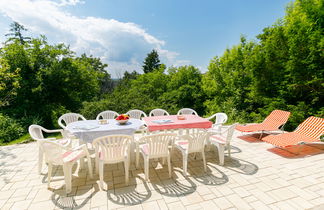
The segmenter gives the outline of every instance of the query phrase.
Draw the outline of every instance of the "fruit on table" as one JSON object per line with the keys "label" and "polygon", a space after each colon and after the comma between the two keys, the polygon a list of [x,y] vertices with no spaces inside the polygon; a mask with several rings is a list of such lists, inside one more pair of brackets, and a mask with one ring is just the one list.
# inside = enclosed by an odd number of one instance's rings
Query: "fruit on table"
{"label": "fruit on table", "polygon": [[125,114],[123,114],[119,115],[116,119],[117,120],[128,120],[129,118],[129,116]]}

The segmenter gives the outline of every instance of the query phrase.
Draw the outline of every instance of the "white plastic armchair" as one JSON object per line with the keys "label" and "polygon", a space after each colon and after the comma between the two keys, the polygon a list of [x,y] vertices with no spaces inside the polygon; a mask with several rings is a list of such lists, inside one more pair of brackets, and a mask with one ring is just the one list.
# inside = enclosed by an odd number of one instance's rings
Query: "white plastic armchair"
{"label": "white plastic armchair", "polygon": [[137,119],[141,120],[143,116],[144,117],[147,117],[146,113],[140,110],[134,109],[136,110],[129,110],[126,114],[131,118]]}
{"label": "white plastic armchair", "polygon": [[112,135],[108,136],[100,137],[92,141],[95,148],[96,166],[96,172],[99,172],[100,184],[101,189],[104,189],[103,180],[104,164],[109,164],[121,162],[124,162],[125,174],[125,181],[127,185],[129,181],[130,147],[130,145],[133,139],[133,136],[123,135]]}
{"label": "white plastic armchair", "polygon": [[[232,139],[235,129],[238,124],[239,123],[235,123],[227,128],[227,129],[218,135],[214,135],[210,136],[210,140],[209,138],[211,144],[216,146],[218,149],[219,158],[220,162],[220,165],[224,165],[224,151],[225,149],[229,151],[228,152],[229,158],[231,155],[231,148],[230,143]],[[221,134],[225,134],[226,132],[226,136],[225,137]]]}
{"label": "white plastic armchair", "polygon": [[188,176],[187,175],[188,155],[191,153],[201,153],[203,159],[204,169],[206,172],[206,162],[204,150],[205,144],[207,138],[208,132],[204,129],[192,129],[190,134],[181,136],[179,138],[174,144],[174,147],[178,149],[182,153],[183,159],[183,172],[184,176]]}
{"label": "white plastic armchair", "polygon": [[67,114],[63,114],[58,120],[58,122],[59,126],[63,128],[64,129],[66,129],[66,126],[71,123],[74,122],[81,120],[79,119],[83,120],[87,120],[80,114],[76,113],[65,113]]}
{"label": "white plastic armchair", "polygon": [[197,112],[195,110],[188,108],[183,108],[179,110],[177,114],[178,115],[197,115],[198,116]]}
{"label": "white plastic armchair", "polygon": [[150,118],[152,116],[160,116],[169,115],[169,114],[166,110],[160,109],[153,109],[149,114]]}
{"label": "white plastic armchair", "polygon": [[215,122],[212,127],[213,128],[209,129],[209,132],[214,133],[219,133],[217,134],[221,133],[221,129],[224,123],[226,123],[228,119],[228,116],[224,113],[217,113],[207,118],[206,119],[210,120],[214,118],[215,118]]}
{"label": "white plastic armchair", "polygon": [[62,165],[65,179],[66,189],[66,193],[71,192],[72,184],[72,167],[79,159],[83,158],[87,158],[88,167],[90,178],[93,178],[91,161],[89,153],[87,149],[86,145],[81,145],[70,150],[67,150],[67,148],[55,142],[47,140],[40,141],[40,146],[44,152],[45,157],[45,161],[48,165],[48,188],[50,187],[50,183],[52,174],[52,169],[53,165]]}
{"label": "white plastic armchair", "polygon": [[109,110],[105,111],[104,111],[98,114],[96,118],[96,120],[105,119],[115,119],[119,114],[117,112]]}
{"label": "white plastic armchair", "polygon": [[148,180],[149,176],[149,159],[156,158],[167,158],[169,174],[169,177],[171,177],[171,163],[170,158],[169,143],[175,140],[177,134],[171,133],[168,134],[158,134],[145,136],[140,138],[136,143],[136,165],[138,168],[139,162],[139,153],[141,153],[143,157],[144,161],[144,163],[145,179]]}
{"label": "white plastic armchair", "polygon": [[[71,139],[67,138],[66,134],[62,129],[50,130],[46,129],[41,126],[33,124],[29,126],[29,133],[32,139],[36,140],[38,144],[38,150],[39,148],[38,155],[38,173],[41,174],[43,162],[44,153],[40,146],[40,142],[44,140],[47,140],[52,141],[58,143],[64,147],[67,148],[71,147]],[[59,139],[53,138],[55,137],[49,138],[45,138],[43,133],[61,133],[61,134],[63,138]]]}

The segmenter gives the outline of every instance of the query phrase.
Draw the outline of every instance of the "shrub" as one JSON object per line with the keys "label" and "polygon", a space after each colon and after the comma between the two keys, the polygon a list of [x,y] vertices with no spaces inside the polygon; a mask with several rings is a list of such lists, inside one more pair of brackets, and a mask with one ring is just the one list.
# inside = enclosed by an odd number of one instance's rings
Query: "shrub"
{"label": "shrub", "polygon": [[24,130],[22,126],[15,120],[7,116],[0,113],[0,143],[5,143],[9,142],[18,138],[24,134]]}

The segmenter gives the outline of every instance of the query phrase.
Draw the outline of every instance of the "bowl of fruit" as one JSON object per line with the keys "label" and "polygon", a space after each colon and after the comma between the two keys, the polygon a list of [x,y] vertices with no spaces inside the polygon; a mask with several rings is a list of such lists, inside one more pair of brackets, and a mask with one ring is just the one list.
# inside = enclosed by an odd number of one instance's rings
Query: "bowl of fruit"
{"label": "bowl of fruit", "polygon": [[120,115],[116,118],[115,119],[120,125],[124,125],[128,122],[129,118],[129,116],[125,114],[122,114]]}

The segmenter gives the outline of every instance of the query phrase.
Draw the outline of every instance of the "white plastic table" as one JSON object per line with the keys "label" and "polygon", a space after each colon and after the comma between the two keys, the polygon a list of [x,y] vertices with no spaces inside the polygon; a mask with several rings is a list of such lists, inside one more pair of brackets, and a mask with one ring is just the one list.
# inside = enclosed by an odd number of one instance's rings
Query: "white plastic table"
{"label": "white plastic table", "polygon": [[121,125],[114,119],[109,119],[107,124],[101,124],[96,120],[92,120],[78,121],[68,124],[66,127],[67,130],[78,138],[85,142],[92,143],[93,140],[99,137],[110,135],[119,135],[117,134],[125,135],[129,135],[133,136],[136,130],[137,130],[142,126],[144,125],[143,121],[136,119],[129,119],[129,120],[125,125]]}

